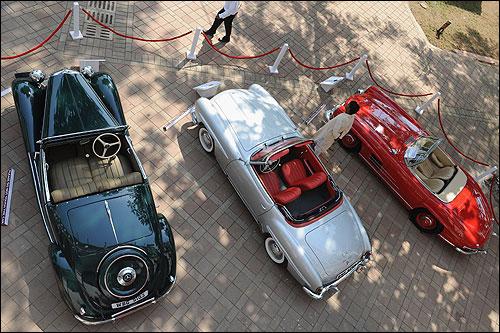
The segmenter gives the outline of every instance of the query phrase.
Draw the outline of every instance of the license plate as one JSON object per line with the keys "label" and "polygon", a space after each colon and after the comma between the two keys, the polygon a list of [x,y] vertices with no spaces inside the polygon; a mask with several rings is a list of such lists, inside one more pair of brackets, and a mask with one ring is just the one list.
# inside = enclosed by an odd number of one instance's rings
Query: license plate
{"label": "license plate", "polygon": [[148,295],[148,291],[145,291],[133,299],[116,303],[112,303],[111,305],[113,309],[116,309],[128,306],[129,305],[133,304],[140,300],[144,298]]}

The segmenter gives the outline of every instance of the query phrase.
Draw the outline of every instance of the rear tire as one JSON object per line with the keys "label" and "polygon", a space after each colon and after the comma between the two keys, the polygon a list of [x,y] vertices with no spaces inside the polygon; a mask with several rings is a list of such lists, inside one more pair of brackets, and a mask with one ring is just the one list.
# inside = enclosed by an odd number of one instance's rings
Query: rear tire
{"label": "rear tire", "polygon": [[360,152],[361,148],[361,142],[359,138],[353,134],[349,132],[339,141],[340,145],[347,151],[350,153],[354,153],[356,154]]}
{"label": "rear tire", "polygon": [[439,234],[443,231],[444,227],[427,209],[422,208],[418,208],[411,211],[409,218],[420,231],[427,234],[431,234],[435,235]]}
{"label": "rear tire", "polygon": [[268,255],[274,263],[275,263],[281,266],[285,266],[287,265],[287,261],[283,252],[272,236],[268,235],[266,235],[267,237],[265,241],[265,248]]}

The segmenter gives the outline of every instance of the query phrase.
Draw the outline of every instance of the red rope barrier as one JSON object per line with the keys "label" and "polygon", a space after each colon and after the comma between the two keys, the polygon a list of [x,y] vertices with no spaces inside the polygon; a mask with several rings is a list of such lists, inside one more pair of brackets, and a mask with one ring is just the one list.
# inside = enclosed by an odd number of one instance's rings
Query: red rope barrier
{"label": "red rope barrier", "polygon": [[69,10],[66,15],[53,32],[43,41],[39,44],[33,48],[20,54],[12,56],[1,57],[1,60],[15,59],[16,58],[23,56],[32,52],[43,46],[46,43],[59,31],[73,10]]}
{"label": "red rope barrier", "polygon": [[190,31],[180,35],[174,37],[161,39],[146,39],[138,37],[131,36],[123,34],[106,25],[98,20],[93,16],[86,10],[83,8],[81,8],[84,13],[88,16],[95,22],[104,28],[110,31],[119,36],[130,39],[148,42],[162,42],[171,41],[185,36],[191,33],[193,32],[191,31]]}
{"label": "red rope barrier", "polygon": [[443,122],[442,124],[442,119],[440,109],[440,99],[438,99],[438,109],[437,107],[439,123],[442,131],[445,137],[448,142],[459,154],[468,159],[474,162],[484,166],[490,166],[489,164],[476,160],[466,155],[457,148],[451,141],[447,135],[444,129]]}
{"label": "red rope barrier", "polygon": [[369,66],[368,60],[365,61],[365,62],[371,79],[376,86],[382,90],[390,94],[406,97],[421,97],[428,96],[432,95],[432,93],[420,94],[409,94],[397,93],[389,90],[379,85],[374,78],[372,74],[371,70]]}
{"label": "red rope barrier", "polygon": [[229,58],[236,59],[250,59],[262,57],[266,56],[275,52],[279,50],[281,48],[275,48],[265,53],[251,56],[233,56],[225,53],[220,50],[213,45],[211,41],[206,35],[206,34],[202,32],[202,33],[204,37],[207,42],[211,47],[213,49],[220,54]]}
{"label": "red rope barrier", "polygon": [[313,67],[305,64],[298,60],[291,50],[292,49],[288,49],[289,52],[291,56],[297,63],[303,67],[314,70],[323,70],[332,69],[344,66],[356,61],[360,59],[360,57],[355,58],[347,62],[339,64],[333,66],[325,67]]}
{"label": "red rope barrier", "polygon": [[499,224],[499,222],[495,214],[495,213],[492,196],[493,186],[496,180],[496,175],[494,174],[492,178],[490,186],[489,197],[490,205],[494,219],[497,224]]}

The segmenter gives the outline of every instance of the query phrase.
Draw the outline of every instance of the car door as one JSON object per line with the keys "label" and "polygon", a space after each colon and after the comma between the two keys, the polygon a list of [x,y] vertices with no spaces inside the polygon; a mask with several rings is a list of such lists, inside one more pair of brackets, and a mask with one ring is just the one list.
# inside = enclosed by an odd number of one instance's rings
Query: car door
{"label": "car door", "polygon": [[258,216],[269,210],[274,204],[270,199],[251,167],[251,166],[240,159],[237,159],[230,162],[227,166],[225,172],[236,191],[248,209],[256,220]]}

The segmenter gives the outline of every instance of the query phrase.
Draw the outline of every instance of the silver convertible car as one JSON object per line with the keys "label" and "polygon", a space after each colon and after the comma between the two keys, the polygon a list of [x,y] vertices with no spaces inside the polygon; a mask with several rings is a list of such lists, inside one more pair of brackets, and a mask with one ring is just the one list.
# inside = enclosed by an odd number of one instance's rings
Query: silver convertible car
{"label": "silver convertible car", "polygon": [[209,99],[203,97],[198,99],[192,113],[193,123],[198,125],[200,143],[207,153],[213,154],[241,198],[259,225],[265,236],[265,250],[275,263],[284,265],[303,287],[304,291],[313,298],[320,299],[329,290],[338,291],[337,285],[354,272],[362,270],[371,257],[371,246],[369,238],[356,212],[312,149],[313,141],[303,137],[295,125],[275,99],[261,86],[254,84],[247,89],[233,89],[224,91]]}

